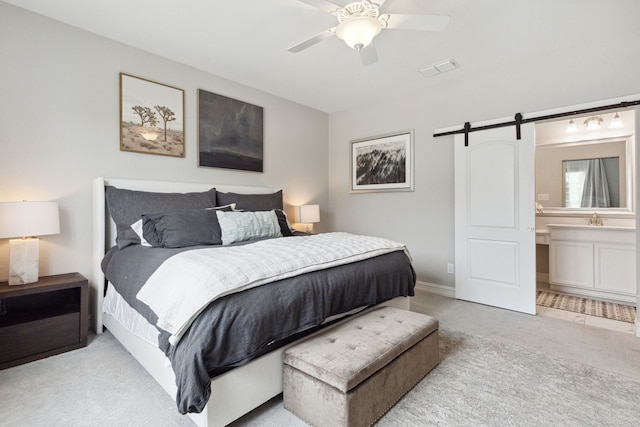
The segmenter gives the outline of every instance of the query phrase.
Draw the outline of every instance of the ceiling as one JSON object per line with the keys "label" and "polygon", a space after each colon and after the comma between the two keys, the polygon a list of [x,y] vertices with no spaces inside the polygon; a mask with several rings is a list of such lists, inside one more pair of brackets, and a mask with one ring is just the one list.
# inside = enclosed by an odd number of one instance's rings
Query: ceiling
{"label": "ceiling", "polygon": [[[77,0],[3,0],[18,6],[117,41],[231,80],[329,113],[372,103],[446,83],[451,84],[473,73],[481,73],[522,61],[527,61],[579,45],[617,38],[626,31],[636,31],[640,2],[633,0],[610,2],[593,0],[387,0],[389,11],[399,13],[418,13],[450,16],[450,22],[444,32],[428,32],[386,29],[374,40],[380,61],[367,67],[362,65],[358,54],[334,36],[299,53],[286,52],[288,48],[336,24],[335,17],[296,0],[120,0],[97,1]],[[448,73],[429,78],[424,77],[418,70],[453,57],[460,67]],[[350,1],[334,0],[343,5]]]}

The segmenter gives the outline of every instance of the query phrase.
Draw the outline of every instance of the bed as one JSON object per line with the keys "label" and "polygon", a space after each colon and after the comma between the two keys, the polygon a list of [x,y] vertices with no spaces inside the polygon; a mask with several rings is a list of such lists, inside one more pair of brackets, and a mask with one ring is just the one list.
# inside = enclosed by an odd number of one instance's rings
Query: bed
{"label": "bed", "polygon": [[[135,254],[145,251],[140,246],[132,245],[123,248],[113,249],[115,243],[121,244],[116,238],[120,224],[116,225],[107,207],[108,190],[114,188],[148,193],[205,193],[214,188],[220,199],[220,193],[230,195],[264,195],[266,199],[282,198],[280,189],[259,187],[119,179],[95,178],[93,185],[93,271],[91,283],[92,323],[97,333],[102,333],[105,326],[115,337],[171,396],[180,396],[180,384],[187,368],[174,371],[161,347],[169,350],[174,366],[178,359],[190,359],[190,355],[175,356],[177,347],[182,349],[200,327],[208,322],[202,319],[209,313],[224,312],[229,310],[218,306],[232,300],[261,300],[260,291],[264,294],[287,284],[323,274],[336,274],[341,277],[352,265],[338,266],[324,271],[307,271],[303,274],[288,277],[218,298],[214,304],[205,302],[197,317],[181,329],[171,330],[171,325],[167,327],[163,344],[154,343],[127,320],[120,318],[117,309],[107,309],[108,313],[103,313],[106,293],[109,306],[112,295],[126,294],[114,290],[114,284],[107,281],[103,269],[103,262],[107,264],[106,272],[112,258],[135,259]],[[329,316],[323,323],[298,327],[288,336],[279,338],[276,343],[272,340],[240,363],[223,367],[218,371],[208,366],[202,369],[215,375],[210,381],[211,396],[207,396],[207,402],[187,413],[197,425],[204,426],[226,425],[282,392],[282,355],[285,349],[305,334],[313,333],[325,324],[343,321],[334,316]],[[409,309],[409,296],[413,295],[415,276],[407,256],[403,255],[408,260],[402,272],[390,272],[389,281],[397,275],[405,277],[392,290],[382,289],[382,285],[377,284],[376,298],[379,304],[389,305]],[[399,250],[368,260],[361,260],[352,264],[363,264],[394,258],[393,265],[398,264]],[[346,310],[347,304],[339,309],[341,316],[361,310],[359,303],[353,302],[354,310]],[[307,311],[313,311],[321,302],[310,297]],[[288,238],[258,240],[267,245],[277,244]],[[157,275],[155,271],[149,276],[142,275],[146,288]],[[231,217],[237,214],[217,213],[219,219]],[[278,215],[277,219],[285,236],[282,217]],[[141,321],[145,328],[149,332],[149,322]],[[218,250],[218,247],[207,247],[203,251]],[[166,259],[172,261],[180,256],[172,255]],[[163,279],[154,281],[160,286],[164,285]],[[369,278],[361,281],[375,282],[379,280]],[[181,254],[195,251],[179,249]],[[214,252],[217,258],[221,258],[221,252]],[[138,274],[122,274],[124,278]],[[164,261],[158,265],[164,266],[170,262]],[[328,276],[327,282],[333,282],[332,276]],[[351,275],[350,283],[357,282]],[[110,273],[112,278],[118,277],[115,273]],[[318,241],[327,236],[317,236]],[[253,243],[247,247],[260,246]],[[240,247],[247,242],[239,242]],[[228,333],[232,337],[238,334]]]}

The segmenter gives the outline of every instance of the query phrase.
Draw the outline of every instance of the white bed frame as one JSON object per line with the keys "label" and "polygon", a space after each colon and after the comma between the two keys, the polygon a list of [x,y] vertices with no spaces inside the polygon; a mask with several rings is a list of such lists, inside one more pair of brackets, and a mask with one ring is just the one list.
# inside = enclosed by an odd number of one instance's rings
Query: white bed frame
{"label": "white bed frame", "polygon": [[[107,249],[115,244],[116,227],[107,212],[105,200],[105,186],[109,185],[125,189],[160,192],[192,192],[205,191],[213,187],[220,191],[248,194],[269,194],[280,190],[264,187],[242,186],[176,182],[121,179],[112,179],[99,177],[94,179],[93,186],[93,269],[90,284],[90,293],[93,327],[99,335],[105,326],[112,334],[171,396],[175,397],[177,389],[174,374],[164,354],[161,350],[130,332],[111,316],[103,313],[102,308],[106,283],[100,264]],[[286,346],[275,350],[243,366],[232,370],[211,380],[212,394],[202,414],[188,414],[196,424],[203,427],[223,426],[228,424],[282,392],[282,361]],[[409,310],[409,298],[400,297],[386,303],[403,309]]]}

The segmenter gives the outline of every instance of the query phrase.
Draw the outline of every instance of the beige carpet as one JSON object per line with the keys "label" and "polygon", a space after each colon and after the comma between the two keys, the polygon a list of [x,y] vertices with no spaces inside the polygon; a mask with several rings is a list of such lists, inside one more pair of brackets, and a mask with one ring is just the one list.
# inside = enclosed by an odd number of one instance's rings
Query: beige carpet
{"label": "beige carpet", "polygon": [[[412,310],[432,315],[441,321],[441,363],[382,419],[380,425],[389,426],[581,426],[601,425],[636,426],[640,416],[640,407],[637,403],[640,390],[640,339],[634,336],[541,316],[533,316],[434,295],[417,288],[415,298],[411,301]],[[193,426],[191,421],[176,412],[175,403],[107,331],[101,336],[91,335],[88,347],[16,367],[0,371],[0,427],[41,427],[45,426],[88,427],[150,426],[157,427]],[[276,397],[233,426],[304,426],[302,422],[283,408],[281,397]]]}
{"label": "beige carpet", "polygon": [[542,306],[568,311],[621,321],[630,323],[634,323],[636,318],[636,308],[632,306],[590,299],[589,298],[572,296],[548,291],[538,291],[537,294],[536,304]]}
{"label": "beige carpet", "polygon": [[[637,426],[640,412],[636,397],[640,395],[640,381],[571,361],[485,337],[474,336],[445,327],[441,329],[441,363],[432,371],[382,418],[377,425],[393,427],[434,426],[577,426]],[[307,426],[284,409],[280,396],[236,423],[233,427],[292,426]]]}

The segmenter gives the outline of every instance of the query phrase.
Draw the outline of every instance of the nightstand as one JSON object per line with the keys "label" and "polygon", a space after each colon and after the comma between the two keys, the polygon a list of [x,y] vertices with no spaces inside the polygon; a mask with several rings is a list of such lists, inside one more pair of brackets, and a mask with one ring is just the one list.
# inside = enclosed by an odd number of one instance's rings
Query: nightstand
{"label": "nightstand", "polygon": [[38,281],[30,284],[9,286],[7,282],[0,282],[0,370],[82,347],[87,346],[88,318],[88,280],[78,273],[64,274],[40,277]]}

